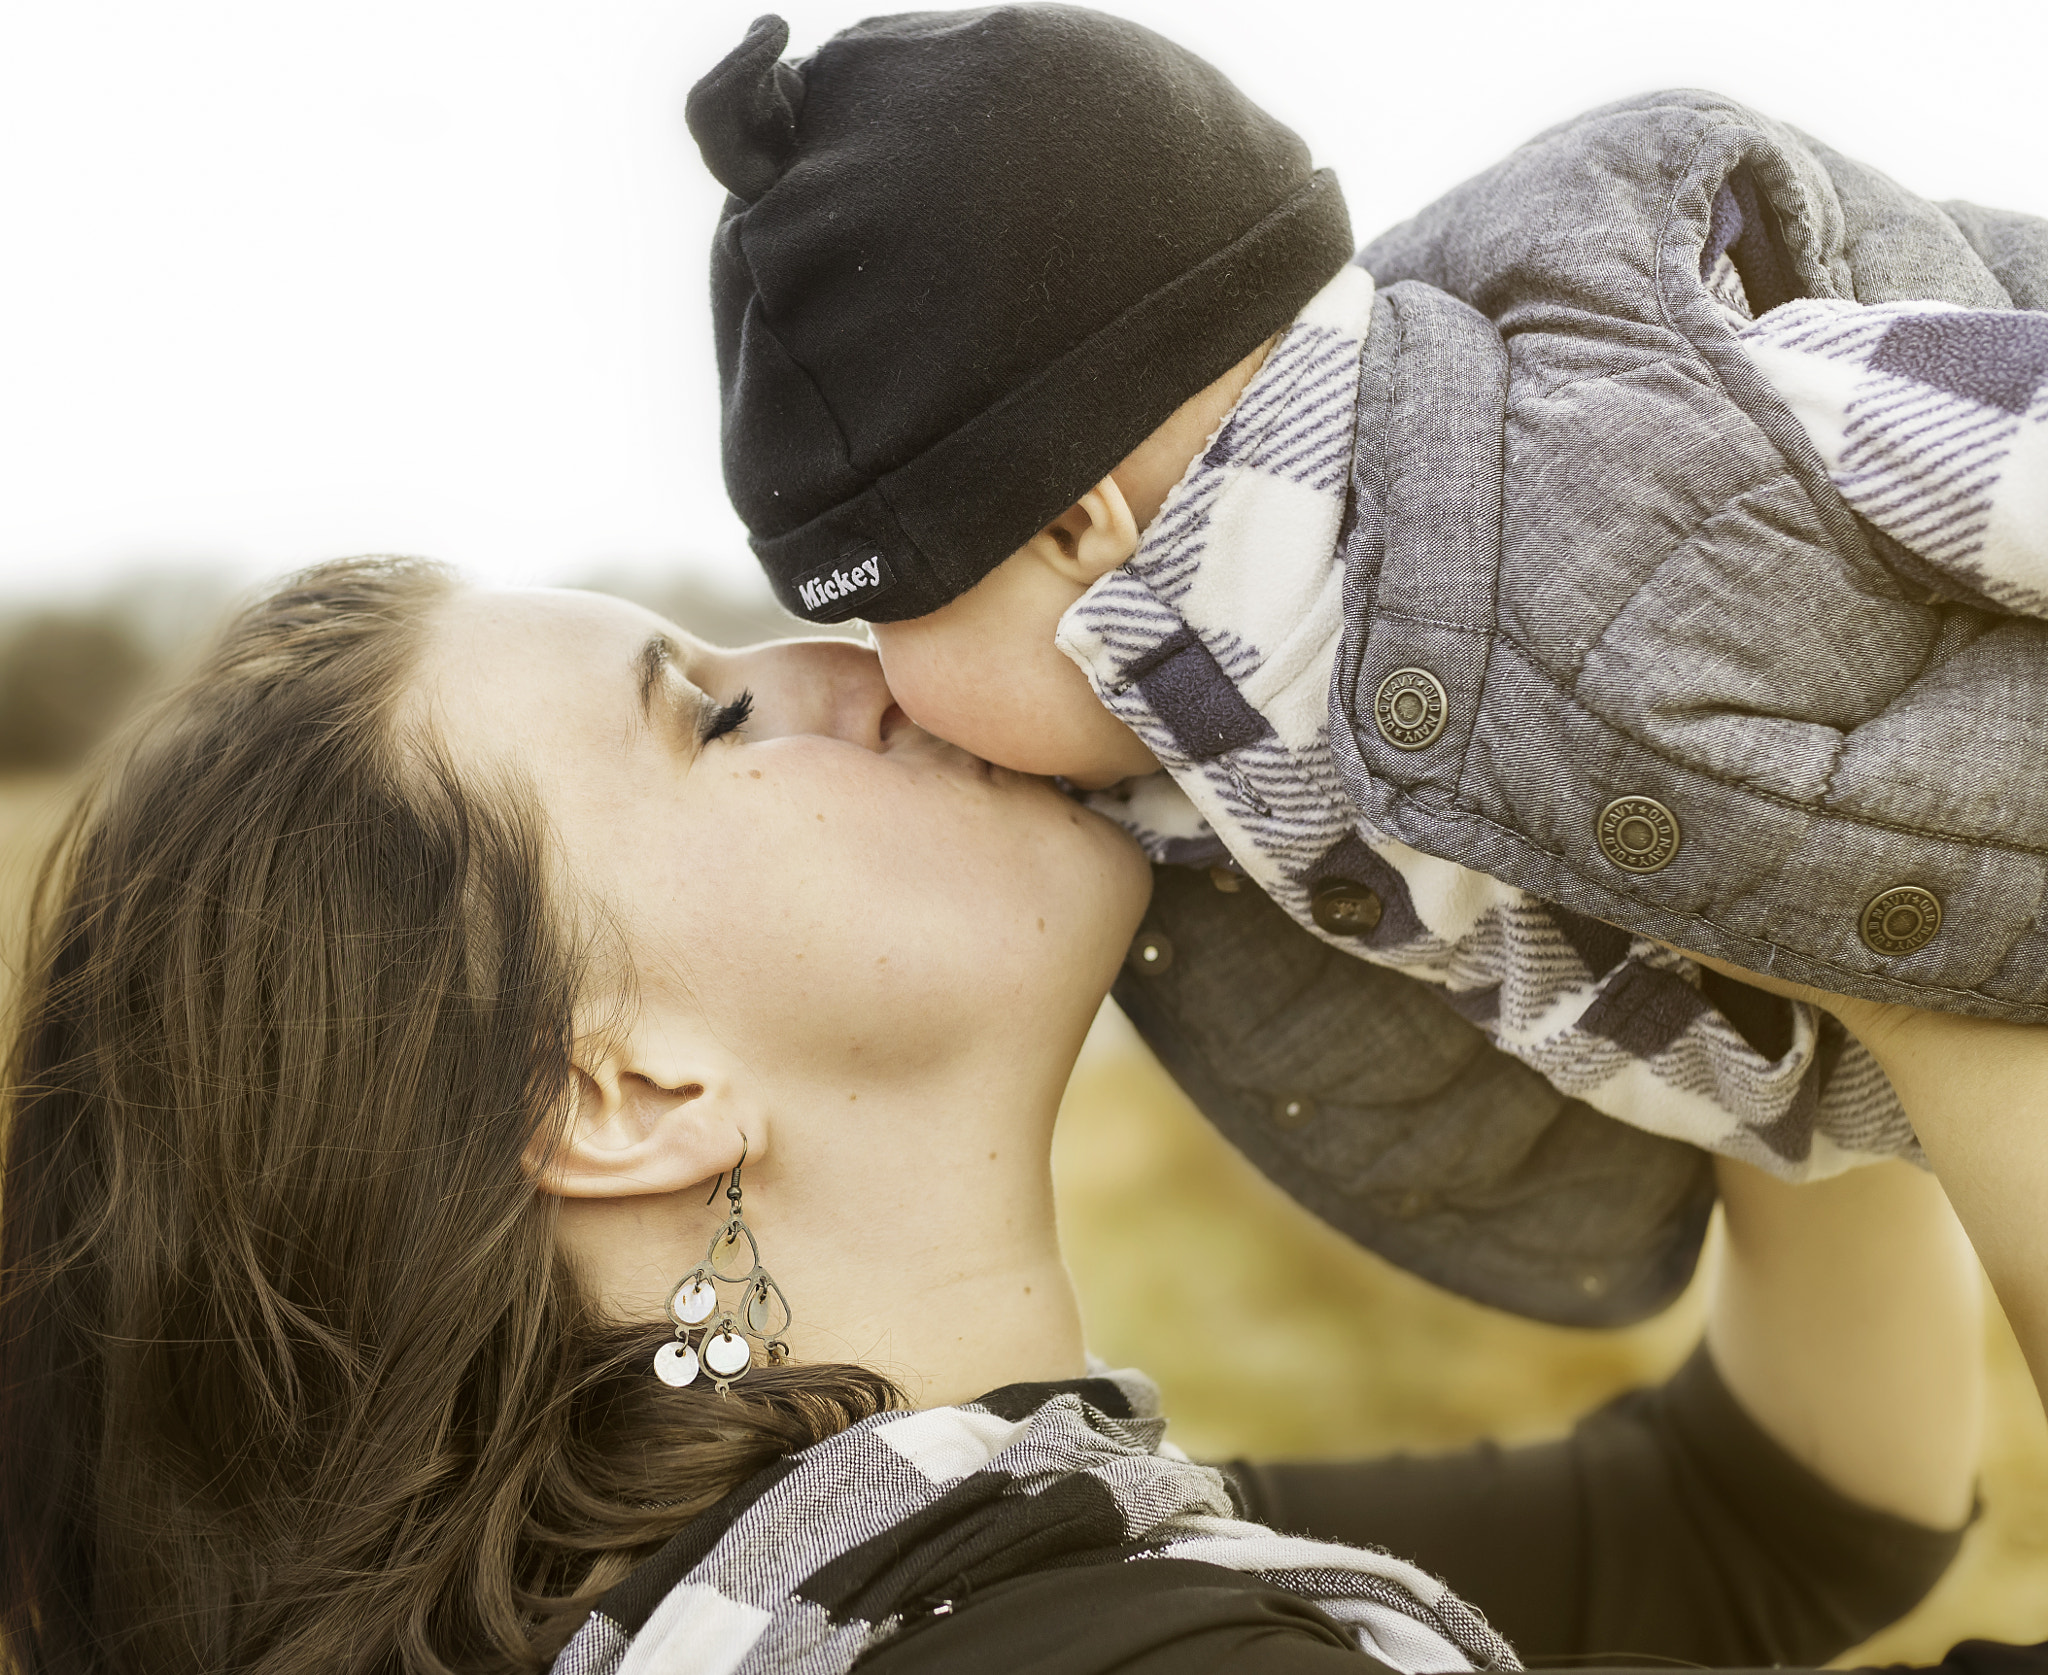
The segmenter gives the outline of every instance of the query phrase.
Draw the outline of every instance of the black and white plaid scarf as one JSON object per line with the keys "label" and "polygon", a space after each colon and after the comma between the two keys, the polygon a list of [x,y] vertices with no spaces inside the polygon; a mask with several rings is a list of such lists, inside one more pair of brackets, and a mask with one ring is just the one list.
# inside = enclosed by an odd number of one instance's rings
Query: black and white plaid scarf
{"label": "black and white plaid scarf", "polygon": [[1222,1477],[1166,1444],[1154,1386],[1135,1372],[1106,1372],[1076,1382],[1011,1386],[962,1406],[876,1415],[761,1472],[677,1536],[610,1593],[556,1660],[553,1675],[839,1675],[914,1618],[1016,1575],[1078,1565],[1180,1558],[1236,1570],[1310,1600],[1355,1636],[1360,1650],[1407,1672],[1521,1668],[1508,1644],[1438,1580],[1385,1553],[1285,1536],[1237,1518]]}

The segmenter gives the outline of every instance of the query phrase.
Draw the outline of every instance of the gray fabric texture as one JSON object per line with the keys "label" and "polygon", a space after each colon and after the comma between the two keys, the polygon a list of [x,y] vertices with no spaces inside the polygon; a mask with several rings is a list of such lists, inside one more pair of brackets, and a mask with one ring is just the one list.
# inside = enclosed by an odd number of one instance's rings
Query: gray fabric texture
{"label": "gray fabric texture", "polygon": [[[1763,203],[1786,275],[1802,294],[1869,302],[1926,299],[1997,310],[2048,292],[2048,235],[2031,219],[1972,209],[1959,219],[1794,131],[1710,94],[1681,91],[1610,105],[1543,135],[1360,253],[1382,288],[1367,346],[1344,649],[1333,685],[1332,743],[1361,813],[1399,839],[1633,931],[1840,992],[2024,1021],[2048,1021],[2048,773],[2036,771],[2048,731],[2048,627],[1936,594],[1842,501],[1799,423],[1748,360],[1699,278],[1716,194],[1739,175]],[[1606,860],[1595,838],[1599,810],[1619,796],[1655,797],[1677,816],[1684,843],[1663,871],[1629,874]],[[1428,667],[1450,693],[1451,723],[1427,749],[1396,751],[1373,726],[1373,693],[1391,670]],[[1858,933],[1864,905],[1901,883],[1932,891],[1944,908],[1940,934],[1909,955],[1876,954]]]}
{"label": "gray fabric texture", "polygon": [[[1255,888],[1221,892],[1201,872],[1156,867],[1153,903],[1114,996],[1181,1087],[1237,1149],[1306,1208],[1365,1247],[1441,1287],[1493,1307],[1563,1326],[1619,1326],[1665,1308],[1691,1278],[1715,1198],[1711,1160],[1697,1148],[1629,1127],[1555,1091],[1537,1072],[1496,1048],[1425,983],[1352,957],[1302,930]],[[1143,960],[1164,938],[1168,959]]]}
{"label": "gray fabric texture", "polygon": [[1954,199],[1940,205],[2009,296],[2013,307],[2030,310],[2048,310],[2048,222],[2038,217],[1989,208]]}

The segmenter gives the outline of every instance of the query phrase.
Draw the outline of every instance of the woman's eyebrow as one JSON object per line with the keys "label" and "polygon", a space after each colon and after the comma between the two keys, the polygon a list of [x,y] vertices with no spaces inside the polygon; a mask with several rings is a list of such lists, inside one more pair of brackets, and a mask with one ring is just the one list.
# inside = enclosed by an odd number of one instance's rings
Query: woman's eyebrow
{"label": "woman's eyebrow", "polygon": [[633,666],[638,678],[639,701],[644,716],[652,720],[651,705],[654,692],[663,674],[675,657],[677,648],[667,635],[656,633],[643,644],[633,660]]}
{"label": "woman's eyebrow", "polygon": [[[680,658],[680,649],[669,636],[656,632],[640,648],[631,662],[637,678],[642,718],[694,756],[703,726],[716,705],[702,691],[694,691],[692,703],[680,703],[673,689],[662,677]],[[658,694],[663,698],[669,715],[665,724],[657,724],[653,707]],[[675,724],[691,711],[698,717],[697,725]]]}

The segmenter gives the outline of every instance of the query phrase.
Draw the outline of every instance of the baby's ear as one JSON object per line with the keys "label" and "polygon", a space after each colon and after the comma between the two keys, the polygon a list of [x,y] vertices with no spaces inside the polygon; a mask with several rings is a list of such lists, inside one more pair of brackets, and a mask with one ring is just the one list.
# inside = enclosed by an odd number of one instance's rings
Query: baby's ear
{"label": "baby's ear", "polygon": [[1137,549],[1139,535],[1136,520],[1118,482],[1112,477],[1104,478],[1036,536],[1025,547],[1063,576],[1085,587],[1127,562]]}
{"label": "baby's ear", "polygon": [[[607,1061],[574,1070],[573,1107],[556,1134],[536,1136],[522,1162],[539,1189],[563,1198],[615,1198],[673,1193],[732,1168],[749,1144],[728,1098],[708,1097],[705,1082],[683,1078],[669,1085]],[[764,1136],[755,1135],[751,1150],[758,1157]]]}

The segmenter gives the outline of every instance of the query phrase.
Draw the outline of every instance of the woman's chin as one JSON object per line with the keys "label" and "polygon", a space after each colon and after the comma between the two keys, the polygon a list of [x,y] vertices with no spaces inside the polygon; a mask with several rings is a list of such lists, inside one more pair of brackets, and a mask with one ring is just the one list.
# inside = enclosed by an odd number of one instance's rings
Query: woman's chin
{"label": "woman's chin", "polygon": [[1147,907],[1153,883],[1152,866],[1135,839],[1120,825],[1062,795],[1060,799],[1104,860],[1105,915],[1110,924],[1122,927],[1118,959],[1135,933]]}

